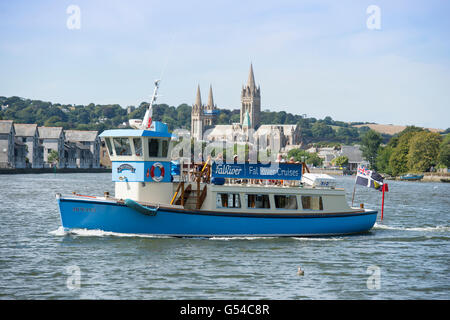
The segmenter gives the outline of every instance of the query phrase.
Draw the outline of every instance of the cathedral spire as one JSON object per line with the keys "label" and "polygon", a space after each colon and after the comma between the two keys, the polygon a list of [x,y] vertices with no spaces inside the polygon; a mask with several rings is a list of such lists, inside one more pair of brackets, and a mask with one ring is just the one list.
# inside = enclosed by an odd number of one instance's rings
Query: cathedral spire
{"label": "cathedral spire", "polygon": [[201,98],[200,87],[198,84],[197,93],[195,105],[196,104],[200,109],[202,105]]}
{"label": "cathedral spire", "polygon": [[212,109],[214,107],[213,94],[212,89],[212,85],[210,84],[209,92],[208,101],[208,102],[207,106]]}
{"label": "cathedral spire", "polygon": [[255,88],[256,86],[254,76],[252,64],[251,62],[250,68],[247,84],[247,86],[251,88]]}

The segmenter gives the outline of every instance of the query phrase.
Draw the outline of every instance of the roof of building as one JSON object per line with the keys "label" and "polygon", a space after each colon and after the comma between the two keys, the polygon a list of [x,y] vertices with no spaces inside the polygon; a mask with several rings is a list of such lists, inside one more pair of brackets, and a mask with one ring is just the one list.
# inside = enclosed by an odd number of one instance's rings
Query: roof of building
{"label": "roof of building", "polygon": [[363,161],[362,152],[359,147],[360,146],[342,146],[341,149],[341,155],[349,157],[348,158],[350,163],[359,163]]}
{"label": "roof of building", "polygon": [[63,131],[63,128],[61,127],[38,127],[39,135],[40,138],[45,139],[59,139],[60,136]]}
{"label": "roof of building", "polygon": [[98,135],[98,131],[92,131],[72,130],[64,130],[64,132],[66,140],[71,141],[76,141],[74,142],[81,141],[94,141],[97,139]]}
{"label": "roof of building", "polygon": [[34,137],[36,134],[37,128],[37,124],[30,124],[14,123],[15,134],[16,136],[25,137]]}
{"label": "roof of building", "polygon": [[206,136],[222,136],[226,135],[231,137],[232,134],[234,130],[233,129],[233,125],[217,125],[213,127],[205,132]]}
{"label": "roof of building", "polygon": [[13,121],[11,120],[0,120],[0,134],[9,134],[11,131],[11,127],[13,127]]}
{"label": "roof of building", "polygon": [[245,114],[244,118],[243,123],[242,125],[247,127],[251,127],[251,122],[250,117],[248,111],[246,111]]}
{"label": "roof of building", "polygon": [[283,134],[286,135],[291,135],[291,132],[296,130],[297,126],[298,125],[282,124],[267,124],[265,125],[260,125],[260,126],[256,132],[257,135],[268,134],[272,134],[274,130],[278,130],[279,131],[283,130]]}

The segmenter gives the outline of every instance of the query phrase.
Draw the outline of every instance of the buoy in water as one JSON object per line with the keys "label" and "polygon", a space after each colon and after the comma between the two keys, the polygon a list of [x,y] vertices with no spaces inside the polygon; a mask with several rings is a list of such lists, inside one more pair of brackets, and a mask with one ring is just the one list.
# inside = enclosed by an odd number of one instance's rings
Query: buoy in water
{"label": "buoy in water", "polygon": [[300,268],[302,267],[298,267],[297,273],[299,276],[303,276],[304,275],[304,271]]}

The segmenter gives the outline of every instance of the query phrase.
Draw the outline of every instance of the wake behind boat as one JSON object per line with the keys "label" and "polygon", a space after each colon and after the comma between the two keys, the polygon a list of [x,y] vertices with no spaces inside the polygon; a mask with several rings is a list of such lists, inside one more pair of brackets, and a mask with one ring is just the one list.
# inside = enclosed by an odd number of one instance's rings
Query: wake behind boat
{"label": "wake behind boat", "polygon": [[335,187],[334,177],[310,174],[304,163],[245,163],[207,160],[199,163],[183,159],[172,161],[171,154],[176,138],[169,132],[166,124],[151,120],[151,107],[156,98],[157,82],[152,100],[143,121],[134,121],[135,129],[106,130],[100,135],[105,141],[112,163],[112,179],[115,184],[115,197],[106,194],[102,197],[75,194],[69,195],[57,195],[63,229],[97,229],[109,232],[188,237],[247,236],[314,236],[350,234],[366,232],[372,228],[377,218],[377,211],[351,207],[347,204],[344,190]]}

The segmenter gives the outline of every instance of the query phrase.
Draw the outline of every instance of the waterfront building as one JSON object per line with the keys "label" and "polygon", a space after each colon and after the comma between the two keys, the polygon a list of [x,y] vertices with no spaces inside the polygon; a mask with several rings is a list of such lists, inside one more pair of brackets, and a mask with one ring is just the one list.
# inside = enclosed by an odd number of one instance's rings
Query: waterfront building
{"label": "waterfront building", "polygon": [[332,167],[332,160],[340,156],[346,156],[348,159],[348,164],[347,168],[352,171],[356,171],[359,166],[367,166],[368,162],[363,158],[362,153],[359,145],[349,146],[351,145],[343,145],[340,147],[323,147],[319,148],[315,147],[312,147],[306,150],[307,152],[312,153],[317,153],[319,157],[323,159],[323,167]]}
{"label": "waterfront building", "polygon": [[0,120],[0,168],[11,168],[15,167],[15,134],[13,122],[12,120]]}
{"label": "waterfront building", "polygon": [[103,167],[107,168],[111,168],[112,164],[107,148],[105,144],[105,141],[102,140],[101,142],[100,153],[100,166]]}
{"label": "waterfront building", "polygon": [[15,132],[15,136],[16,140],[26,145],[26,167],[37,168],[42,168],[44,163],[43,152],[44,146],[40,144],[39,137],[39,133],[38,129],[37,124],[29,124],[15,123],[14,126]]}
{"label": "waterfront building", "polygon": [[356,145],[352,146],[342,146],[339,155],[342,156],[347,156],[348,158],[348,169],[352,171],[356,171],[358,167],[363,166],[367,166],[370,164],[362,157],[362,152],[359,145]]}
{"label": "waterfront building", "polygon": [[100,168],[100,148],[101,142],[97,131],[66,130],[65,131],[65,141],[71,143],[76,149],[76,163],[78,168]]}
{"label": "waterfront building", "polygon": [[14,168],[26,168],[27,166],[26,156],[27,154],[27,146],[20,138],[16,137],[14,139]]}
{"label": "waterfront building", "polygon": [[68,167],[68,155],[69,153],[68,148],[65,144],[64,131],[62,127],[38,127],[39,136],[39,140],[43,147],[43,157],[44,167],[50,167],[50,164],[48,162],[48,156],[52,151],[56,151],[58,154],[58,161],[57,168],[63,168]]}
{"label": "waterfront building", "polygon": [[69,141],[64,141],[64,149],[65,167],[68,168],[77,168],[77,148],[75,143],[67,142]]}

